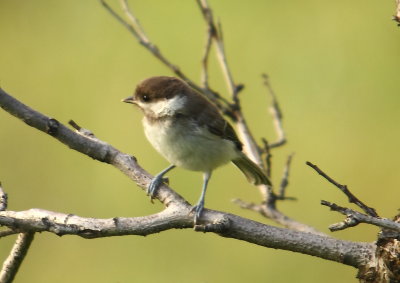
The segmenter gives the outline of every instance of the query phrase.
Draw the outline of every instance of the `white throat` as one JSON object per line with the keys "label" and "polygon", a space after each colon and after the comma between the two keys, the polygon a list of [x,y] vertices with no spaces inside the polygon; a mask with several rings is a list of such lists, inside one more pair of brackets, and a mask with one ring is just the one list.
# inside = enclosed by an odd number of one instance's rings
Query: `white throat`
{"label": "white throat", "polygon": [[144,109],[146,113],[148,111],[154,113],[154,116],[158,117],[169,116],[173,116],[178,111],[184,108],[185,104],[186,104],[187,98],[186,96],[177,95],[170,99],[165,99],[148,103],[140,103],[140,107]]}

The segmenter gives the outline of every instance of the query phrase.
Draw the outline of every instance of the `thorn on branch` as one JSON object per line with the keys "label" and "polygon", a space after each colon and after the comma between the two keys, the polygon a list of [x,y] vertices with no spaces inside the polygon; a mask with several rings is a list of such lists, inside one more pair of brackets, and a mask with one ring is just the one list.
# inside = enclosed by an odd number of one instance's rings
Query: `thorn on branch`
{"label": "thorn on branch", "polygon": [[340,184],[330,177],[317,166],[308,161],[307,160],[306,164],[315,170],[315,171],[329,182],[338,188],[348,197],[348,201],[355,204],[364,211],[364,212],[373,217],[379,217],[377,213],[374,208],[369,207],[366,205],[354,195],[349,190],[346,185],[344,185]]}
{"label": "thorn on branch", "polygon": [[76,130],[77,130],[77,132],[87,137],[91,138],[95,138],[95,135],[90,130],[80,127],[77,123],[72,120],[71,119],[68,123]]}

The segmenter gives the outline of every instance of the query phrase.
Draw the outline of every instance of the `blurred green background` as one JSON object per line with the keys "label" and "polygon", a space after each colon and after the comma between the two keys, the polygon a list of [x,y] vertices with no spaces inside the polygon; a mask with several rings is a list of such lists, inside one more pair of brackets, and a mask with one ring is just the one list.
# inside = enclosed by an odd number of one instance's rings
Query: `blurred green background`
{"label": "blurred green background", "polygon": [[[275,135],[267,108],[269,99],[262,84],[261,73],[269,73],[284,113],[289,144],[273,152],[273,180],[278,184],[286,156],[295,151],[288,195],[297,197],[298,201],[281,203],[278,207],[288,215],[330,234],[328,225],[341,220],[342,216],[319,205],[322,198],[348,207],[345,196],[305,165],[306,160],[314,162],[340,182],[347,184],[354,193],[385,217],[395,216],[398,208],[400,118],[399,104],[400,29],[389,19],[394,12],[394,1],[316,1],[268,1],[210,0],[215,16],[222,20],[227,53],[235,80],[246,85],[241,97],[245,113],[257,138],[265,137],[273,142]],[[153,174],[167,166],[167,162],[153,150],[144,137],[141,126],[141,114],[119,100],[131,94],[138,81],[154,75],[172,74],[136,42],[103,8],[98,1],[68,1],[48,0],[26,1],[0,0],[0,83],[2,88],[26,104],[64,123],[71,119],[121,150],[136,156],[143,167]],[[189,229],[169,231],[143,238],[134,236],[87,240],[72,236],[58,237],[48,233],[38,234],[15,282],[311,282],[355,282],[356,269],[309,256],[265,248],[211,234],[196,233]],[[140,216],[156,212],[163,208],[159,203],[152,205],[142,191],[117,170],[73,151],[46,135],[27,126],[4,111],[0,111],[0,179],[9,196],[9,210],[40,208],[91,217]],[[195,80],[199,80],[205,28],[195,1],[161,0],[131,1],[132,7],[150,37],[167,56]],[[258,202],[259,194],[232,165],[228,165],[214,172],[207,198],[206,207],[226,211],[269,224],[274,224],[252,212],[241,210],[229,200],[236,198]],[[200,194],[201,174],[178,169],[169,174],[172,187],[190,201],[195,202]],[[355,228],[334,233],[334,237],[357,241],[375,241],[378,228],[361,225]],[[226,94],[225,85],[214,62],[211,71],[213,87]],[[0,240],[0,255],[3,260],[10,250],[14,237]],[[109,1],[115,8],[119,2]]]}

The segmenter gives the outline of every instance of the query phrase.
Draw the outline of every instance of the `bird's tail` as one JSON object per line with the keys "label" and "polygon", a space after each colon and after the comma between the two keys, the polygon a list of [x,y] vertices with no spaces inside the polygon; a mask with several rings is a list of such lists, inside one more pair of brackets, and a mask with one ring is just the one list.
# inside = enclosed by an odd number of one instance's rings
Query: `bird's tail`
{"label": "bird's tail", "polygon": [[241,153],[241,156],[238,158],[231,161],[243,172],[249,182],[255,185],[265,184],[266,185],[272,185],[266,174],[260,169],[261,168],[248,158],[245,154]]}

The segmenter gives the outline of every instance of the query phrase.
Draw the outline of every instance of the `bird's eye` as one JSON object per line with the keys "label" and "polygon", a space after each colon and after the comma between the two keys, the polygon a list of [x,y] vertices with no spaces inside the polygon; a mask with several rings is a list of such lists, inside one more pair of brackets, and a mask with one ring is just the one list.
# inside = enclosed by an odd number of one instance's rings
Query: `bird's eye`
{"label": "bird's eye", "polygon": [[150,97],[148,95],[144,95],[143,94],[142,99],[144,102],[149,102],[150,101]]}

